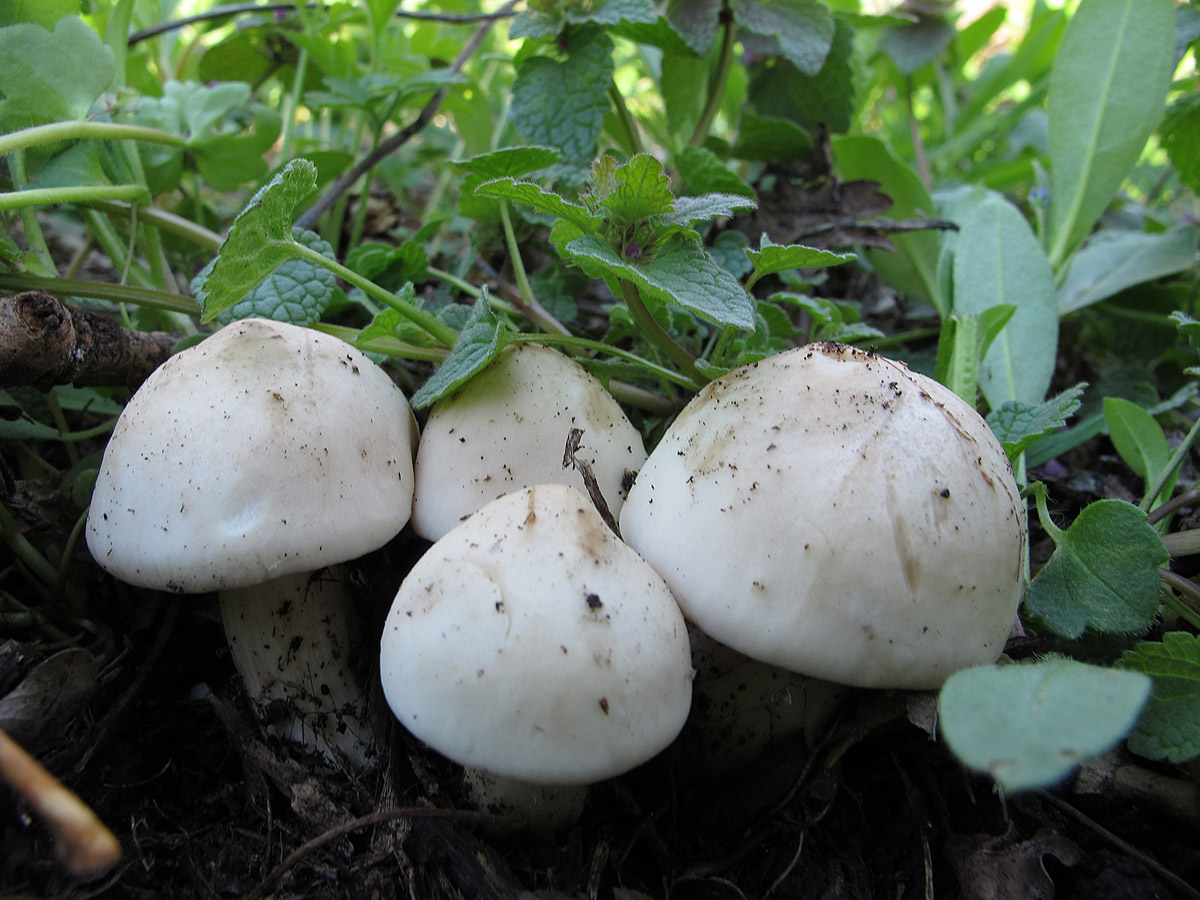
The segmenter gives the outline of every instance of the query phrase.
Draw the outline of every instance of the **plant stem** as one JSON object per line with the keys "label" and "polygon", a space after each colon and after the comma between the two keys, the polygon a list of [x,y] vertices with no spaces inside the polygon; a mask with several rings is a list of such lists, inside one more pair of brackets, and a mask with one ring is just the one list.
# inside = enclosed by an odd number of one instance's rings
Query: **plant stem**
{"label": "plant stem", "polygon": [[1023,494],[1033,493],[1035,498],[1036,506],[1040,523],[1045,531],[1057,545],[1061,542],[1065,532],[1054,524],[1048,511],[1045,485],[1041,482],[1034,482]]}
{"label": "plant stem", "polygon": [[60,122],[27,128],[0,136],[0,156],[14,150],[68,140],[93,139],[133,140],[163,144],[182,148],[186,146],[186,140],[181,136],[150,127],[78,120],[80,121]]}
{"label": "plant stem", "polygon": [[637,286],[626,279],[618,279],[622,295],[640,332],[681,368],[694,385],[704,385],[708,380],[697,368],[692,354],[675,341],[657,322],[644,304]]}
{"label": "plant stem", "polygon": [[1171,475],[1182,463],[1200,434],[1200,419],[1197,419],[1179,446],[1175,449],[1167,463],[1147,486],[1145,495],[1138,507],[1148,512],[1155,499],[1159,496]]}
{"label": "plant stem", "polygon": [[736,31],[731,20],[727,18],[723,24],[723,36],[717,70],[710,83],[707,101],[688,143],[692,146],[702,146],[707,137],[709,129],[724,98],[725,88],[732,62]]}
{"label": "plant stem", "polygon": [[[203,248],[217,252],[223,240],[220,235],[189,220],[182,217],[151,206],[136,207],[138,219],[153,226],[160,231],[182,238]],[[131,216],[135,207],[130,203],[111,200],[92,200],[77,204],[111,215]]]}
{"label": "plant stem", "polygon": [[457,339],[457,332],[437,319],[434,315],[402,301],[392,293],[342,265],[301,244],[295,243],[293,249],[297,255],[325,268],[402,315],[419,326],[447,348],[453,347]]}
{"label": "plant stem", "polygon": [[395,338],[385,337],[374,338],[360,342],[357,339],[361,332],[354,328],[319,322],[309,327],[314,330],[340,339],[364,351],[381,353],[391,357],[437,362],[445,359],[449,351],[443,348],[422,347],[402,342]]}
{"label": "plant stem", "polygon": [[[47,272],[57,273],[57,270],[36,213],[30,207],[21,207],[18,214],[23,225],[28,243]],[[12,154],[8,162],[13,184],[19,189],[28,184],[25,171],[23,151]]]}
{"label": "plant stem", "polygon": [[191,298],[148,288],[125,285],[26,275],[12,275],[0,273],[0,290],[18,291],[25,290],[43,290],[55,296],[75,296],[121,303],[132,303],[136,305],[184,313],[191,316],[199,316],[200,310]]}
{"label": "plant stem", "polygon": [[[1165,568],[1159,568],[1158,573],[1161,581],[1195,603],[1200,605],[1200,588],[1190,580]],[[1193,627],[1200,628],[1200,616],[1191,605],[1176,598],[1168,592],[1166,596],[1165,604],[1175,613],[1190,623]]]}
{"label": "plant stem", "polygon": [[550,335],[538,333],[515,333],[507,336],[507,343],[516,343],[521,342],[580,347],[617,357],[644,367],[656,376],[693,392],[705,383],[702,377],[696,381],[690,380],[676,372],[630,352],[603,342],[572,335]]}
{"label": "plant stem", "polygon": [[549,332],[568,336],[571,332],[540,304],[535,295],[528,279],[516,238],[507,201],[500,201],[500,212],[504,233],[521,298],[522,308],[520,312],[544,330]]}
{"label": "plant stem", "polygon": [[622,95],[616,85],[615,81],[611,81],[607,92],[613,105],[625,136],[627,145],[626,149],[633,155],[644,152],[637,124],[630,113]]}

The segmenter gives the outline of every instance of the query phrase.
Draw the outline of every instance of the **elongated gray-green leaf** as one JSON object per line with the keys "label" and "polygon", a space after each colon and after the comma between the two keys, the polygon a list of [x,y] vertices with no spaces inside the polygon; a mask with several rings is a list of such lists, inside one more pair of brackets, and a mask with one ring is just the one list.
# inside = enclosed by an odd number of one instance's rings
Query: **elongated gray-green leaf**
{"label": "elongated gray-green leaf", "polygon": [[1017,310],[985,354],[978,383],[989,405],[994,409],[1012,400],[1038,404],[1043,399],[1053,373],[1057,348],[1058,320],[1053,274],[1044,252],[1022,215],[1000,195],[988,195],[966,218],[957,237],[953,269],[955,312],[980,314],[997,305],[1013,305]]}
{"label": "elongated gray-green leaf", "polygon": [[1195,264],[1197,257],[1197,229],[1193,226],[1182,226],[1160,234],[1147,234],[1132,232],[1100,233],[1074,256],[1065,281],[1058,291],[1058,311],[1061,316],[1105,299],[1131,286],[1181,271]]}
{"label": "elongated gray-green leaf", "polygon": [[1049,235],[1049,257],[1056,268],[1063,264],[1107,206],[1133,166],[1161,116],[1172,73],[1175,5],[1171,0],[1084,0],[1068,25],[1057,54],[1051,76],[1048,104],[1052,189]]}

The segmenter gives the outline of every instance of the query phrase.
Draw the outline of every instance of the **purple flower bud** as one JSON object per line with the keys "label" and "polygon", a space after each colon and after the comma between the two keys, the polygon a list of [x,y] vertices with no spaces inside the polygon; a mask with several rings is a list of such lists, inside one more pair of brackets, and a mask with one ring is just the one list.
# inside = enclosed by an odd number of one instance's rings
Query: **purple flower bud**
{"label": "purple flower bud", "polygon": [[624,257],[627,259],[636,261],[641,257],[641,248],[635,243],[631,241],[627,245],[624,251]]}

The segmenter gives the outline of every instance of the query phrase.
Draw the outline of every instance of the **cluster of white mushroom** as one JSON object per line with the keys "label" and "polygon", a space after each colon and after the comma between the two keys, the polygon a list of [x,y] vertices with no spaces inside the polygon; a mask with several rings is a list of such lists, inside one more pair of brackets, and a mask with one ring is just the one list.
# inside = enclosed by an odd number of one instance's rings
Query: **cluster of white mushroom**
{"label": "cluster of white mushroom", "polygon": [[[558,351],[527,345],[509,348],[480,376],[433,408],[420,440],[407,402],[380,368],[341,341],[291,326],[251,319],[233,324],[159,368],[125,408],[105,455],[88,523],[88,543],[100,564],[131,584],[176,591],[221,590],[221,608],[235,663],[253,700],[279,732],[360,766],[375,754],[357,670],[366,670],[349,596],[329,566],[379,548],[407,524],[433,544],[405,578],[384,623],[379,671],[388,704],[410,732],[466,768],[477,799],[554,825],[577,816],[585,784],[630,770],[670,745],[687,721],[693,693],[704,697],[685,734],[707,768],[746,759],[769,739],[822,721],[846,686],[932,688],[958,668],[996,660],[1014,621],[1022,586],[1026,518],[1005,454],[975,410],[934,382],[880,356],[829,343],[800,348],[730,373],[703,389],[682,412],[648,459],[637,431],[595,377]],[[580,474],[564,467],[563,447],[573,429],[584,433],[576,454],[620,526],[622,541],[598,514]]]}

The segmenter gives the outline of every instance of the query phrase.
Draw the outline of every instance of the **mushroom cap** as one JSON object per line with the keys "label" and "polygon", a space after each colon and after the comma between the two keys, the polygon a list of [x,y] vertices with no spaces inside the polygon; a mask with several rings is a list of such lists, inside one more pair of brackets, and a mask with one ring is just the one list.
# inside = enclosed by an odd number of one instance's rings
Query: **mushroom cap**
{"label": "mushroom cap", "polygon": [[567,355],[541,345],[523,344],[508,346],[486,370],[450,396],[435,404],[425,425],[417,451],[413,527],[417,534],[435,541],[482,505],[508,492],[543,483],[563,483],[585,488],[579,472],[563,466],[564,448],[572,427],[584,430],[577,457],[589,463],[612,514],[618,515],[627,490],[625,472],[635,473],[647,457],[640,434],[599,380]]}
{"label": "mushroom cap", "polygon": [[614,776],[652,757],[673,740],[686,719],[691,696],[689,643],[684,619],[662,579],[607,528],[589,500],[572,486],[546,484],[511,493],[484,506],[434,544],[405,577],[384,625],[380,669],[384,694],[395,715],[413,734],[456,762],[507,777],[543,784],[583,784]]}
{"label": "mushroom cap", "polygon": [[992,662],[1001,654],[1022,594],[1026,515],[1006,455],[983,419],[953,392],[899,363],[843,345],[823,342],[789,351],[729,373],[706,386],[680,414],[642,468],[619,519],[623,536],[666,580],[688,618],[717,640],[753,658],[822,679],[864,687],[933,688],[959,668]]}
{"label": "mushroom cap", "polygon": [[383,545],[403,528],[411,513],[413,441],[412,413],[402,393],[378,366],[342,340],[299,327],[262,319],[248,319],[231,324],[164,363],[140,387],[121,414],[105,452],[92,499],[87,528],[88,545],[99,564],[122,581],[149,588],[193,592],[245,586],[355,558]]}

